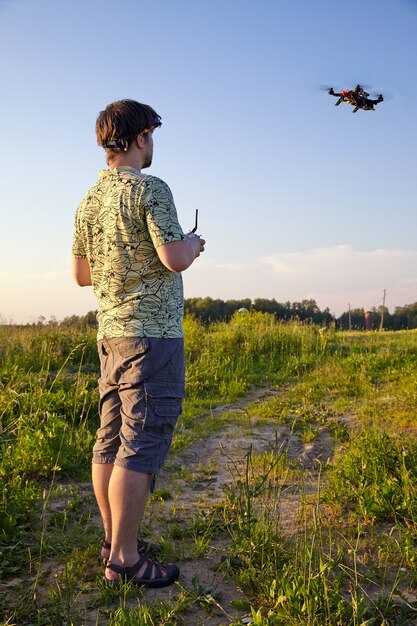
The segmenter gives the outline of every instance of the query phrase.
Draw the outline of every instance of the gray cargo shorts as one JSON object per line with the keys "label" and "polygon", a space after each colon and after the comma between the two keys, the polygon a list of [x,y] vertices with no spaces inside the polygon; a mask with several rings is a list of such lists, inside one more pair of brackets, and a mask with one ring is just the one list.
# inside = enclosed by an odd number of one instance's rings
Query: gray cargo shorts
{"label": "gray cargo shorts", "polygon": [[132,470],[155,475],[159,473],[171,445],[174,429],[182,409],[182,400],[185,395],[184,343],[182,338],[169,339],[124,337],[105,339],[98,342],[101,373],[99,381],[100,405],[100,427],[97,432],[97,439],[93,449],[93,463],[111,463]]}

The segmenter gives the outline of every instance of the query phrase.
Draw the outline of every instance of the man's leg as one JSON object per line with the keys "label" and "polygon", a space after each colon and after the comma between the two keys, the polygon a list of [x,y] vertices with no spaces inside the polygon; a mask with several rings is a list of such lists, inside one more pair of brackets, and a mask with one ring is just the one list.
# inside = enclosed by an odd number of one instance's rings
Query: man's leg
{"label": "man's leg", "polygon": [[[127,567],[134,565],[138,560],[137,539],[140,525],[144,512],[149,492],[150,475],[145,473],[133,471],[119,466],[114,466],[108,485],[108,499],[111,512],[112,530],[110,561],[112,564]],[[108,569],[105,574],[109,578],[117,579],[118,575]],[[138,577],[143,573],[139,570]]]}
{"label": "man's leg", "polygon": [[92,481],[95,495],[102,519],[105,536],[104,541],[110,544],[112,541],[112,517],[108,493],[109,491],[109,484],[112,473],[114,467],[113,463],[92,463]]}
{"label": "man's leg", "polygon": [[[97,438],[93,449],[92,480],[94,492],[101,516],[104,530],[104,541],[109,545],[112,541],[112,518],[108,492],[110,479],[114,468],[114,460],[120,445],[119,431],[121,426],[121,417],[120,413],[121,403],[117,385],[112,375],[114,367],[114,354],[109,341],[99,343],[98,350],[100,361],[100,371],[101,375],[99,381],[100,405],[100,426],[97,432]],[[103,546],[100,553],[103,558],[108,559],[109,549]]]}

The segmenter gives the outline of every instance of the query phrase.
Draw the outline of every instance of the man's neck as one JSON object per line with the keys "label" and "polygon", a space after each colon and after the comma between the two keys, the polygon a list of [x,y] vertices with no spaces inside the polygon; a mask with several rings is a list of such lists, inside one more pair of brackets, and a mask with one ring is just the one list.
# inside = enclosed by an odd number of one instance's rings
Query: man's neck
{"label": "man's neck", "polygon": [[132,167],[140,172],[142,167],[142,160],[139,155],[116,154],[112,161],[109,165],[110,169],[113,169],[117,167]]}

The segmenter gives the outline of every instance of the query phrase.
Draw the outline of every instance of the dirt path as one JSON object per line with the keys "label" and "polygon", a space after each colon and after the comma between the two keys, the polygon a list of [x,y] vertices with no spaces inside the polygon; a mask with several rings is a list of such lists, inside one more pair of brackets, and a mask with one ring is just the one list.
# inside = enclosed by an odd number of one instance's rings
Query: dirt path
{"label": "dirt path", "polygon": [[[302,483],[282,493],[280,501],[280,520],[285,531],[292,532],[302,498],[307,492],[316,488],[316,473],[314,469],[317,460],[324,463],[333,455],[334,445],[330,431],[323,427],[314,441],[304,444],[297,433],[284,426],[263,423],[252,410],[250,418],[246,408],[260,401],[286,391],[261,389],[252,391],[238,402],[215,408],[214,413],[242,411],[243,419],[239,426],[232,425],[223,431],[192,443],[187,449],[171,455],[157,483],[157,489],[168,490],[172,494],[175,504],[172,508],[172,502],[165,503],[159,507],[153,503],[153,514],[157,521],[152,520],[152,527],[163,534],[163,523],[169,529],[172,524],[172,510],[175,510],[174,518],[176,523],[220,500],[227,484],[244,468],[249,448],[255,453],[270,452],[286,452],[288,458],[306,470]],[[234,618],[242,617],[243,613],[233,609],[231,601],[246,599],[234,582],[218,571],[220,560],[226,553],[226,547],[222,539],[213,543],[203,557],[180,560],[182,584],[188,589],[193,588],[193,578],[197,578],[203,589],[211,589],[220,593],[219,602],[221,608],[214,606],[210,616],[196,607],[187,611],[185,625],[190,626],[224,626]],[[164,598],[178,592],[165,590],[145,591],[145,597],[153,598],[157,597]]]}

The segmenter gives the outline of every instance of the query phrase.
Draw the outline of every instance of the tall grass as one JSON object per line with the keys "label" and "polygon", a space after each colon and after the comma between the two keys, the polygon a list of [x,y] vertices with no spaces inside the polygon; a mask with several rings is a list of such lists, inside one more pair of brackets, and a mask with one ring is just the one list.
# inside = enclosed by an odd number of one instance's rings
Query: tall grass
{"label": "tall grass", "polygon": [[232,401],[246,391],[250,386],[287,380],[289,377],[298,375],[315,364],[323,352],[323,342],[316,327],[312,325],[303,325],[297,322],[287,323],[278,322],[272,315],[260,313],[236,314],[229,323],[217,323],[205,328],[194,318],[187,318],[184,323],[188,369],[187,378],[187,397],[194,407],[202,407]]}
{"label": "tall grass", "polygon": [[[316,493],[305,495],[291,537],[281,523],[281,503],[287,490],[302,490],[306,472],[289,461],[285,447],[258,455],[252,448],[242,451],[243,465],[237,465],[221,500],[207,507],[188,530],[177,527],[177,535],[195,537],[195,554],[201,556],[218,533],[228,535],[228,551],[220,566],[248,596],[247,612],[253,624],[297,626],[397,626],[416,623],[416,606],[404,593],[417,581],[416,484],[417,448],[412,430],[417,416],[417,333],[323,333],[313,325],[280,322],[266,313],[236,314],[229,323],[216,323],[206,328],[190,317],[184,323],[187,364],[187,398],[177,432],[174,449],[225,425],[220,419],[195,420],[215,407],[232,403],[252,387],[281,386],[282,392],[247,409],[252,421],[287,428],[305,442],[313,441],[324,428],[333,431],[338,452],[330,464],[311,471],[317,482]],[[82,580],[95,589],[96,583],[87,566],[99,532],[90,522],[90,513],[78,484],[88,479],[91,449],[97,424],[97,391],[98,363],[94,331],[79,332],[57,327],[0,327],[0,419],[3,430],[0,440],[0,573],[3,579],[31,577],[31,582],[18,599],[11,586],[0,602],[0,614],[8,624],[84,623]],[[193,589],[182,591],[175,602],[156,603],[150,608],[125,604],[107,613],[111,624],[182,624],[182,616],[194,603],[209,609],[216,605],[216,597],[202,588],[196,579]],[[66,558],[60,577],[47,583],[48,597],[42,591],[45,559],[59,559],[61,554]],[[226,610],[225,619],[234,622]]]}

